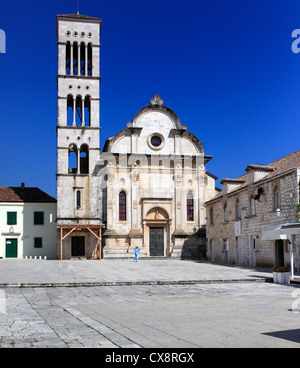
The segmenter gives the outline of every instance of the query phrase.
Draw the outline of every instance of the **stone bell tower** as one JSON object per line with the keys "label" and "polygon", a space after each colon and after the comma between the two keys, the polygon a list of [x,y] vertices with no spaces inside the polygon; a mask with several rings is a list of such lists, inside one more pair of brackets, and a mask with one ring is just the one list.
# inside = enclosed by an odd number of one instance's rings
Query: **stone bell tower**
{"label": "stone bell tower", "polygon": [[100,84],[100,43],[101,19],[75,14],[57,16],[58,58],[58,72],[57,79],[58,101],[57,142],[57,220],[58,238],[57,255],[59,259],[75,257],[97,258],[101,256],[100,244],[101,240],[101,203],[99,189],[97,183],[97,177],[94,173],[96,164],[100,154],[100,98],[99,94]]}

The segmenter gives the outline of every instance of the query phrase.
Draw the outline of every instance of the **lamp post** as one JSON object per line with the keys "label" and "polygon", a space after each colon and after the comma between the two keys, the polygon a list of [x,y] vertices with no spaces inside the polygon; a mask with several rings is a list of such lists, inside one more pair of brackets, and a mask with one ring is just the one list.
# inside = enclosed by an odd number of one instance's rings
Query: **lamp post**
{"label": "lamp post", "polygon": [[290,246],[290,279],[293,280],[294,276],[294,258],[293,254],[294,242],[294,236],[291,236],[290,240],[289,238]]}
{"label": "lamp post", "polygon": [[299,205],[284,205],[280,206],[281,208],[277,208],[275,211],[275,212],[278,218],[279,217],[280,217],[282,210],[282,208],[293,208],[297,207]]}

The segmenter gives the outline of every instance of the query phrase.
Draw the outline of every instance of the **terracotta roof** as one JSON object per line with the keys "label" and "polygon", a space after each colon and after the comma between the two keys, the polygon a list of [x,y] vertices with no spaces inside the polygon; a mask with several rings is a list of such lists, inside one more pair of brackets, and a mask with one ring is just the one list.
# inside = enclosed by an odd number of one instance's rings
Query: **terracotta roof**
{"label": "terracotta roof", "polygon": [[287,172],[293,169],[300,168],[300,150],[297,151],[292,153],[280,159],[270,163],[270,164],[266,166],[270,167],[269,166],[274,168],[273,172],[268,175],[271,176],[276,176],[285,172]]}
{"label": "terracotta roof", "polygon": [[34,187],[0,187],[0,202],[13,202],[36,203],[55,203],[58,201],[53,197],[52,197],[38,188]]}
{"label": "terracotta roof", "polygon": [[[284,157],[272,162],[267,165],[248,165],[246,169],[248,171],[252,171],[248,169],[250,168],[253,170],[258,169],[256,170],[261,171],[263,167],[265,171],[269,171],[269,173],[261,179],[254,182],[250,185],[256,185],[266,180],[271,179],[288,172],[294,169],[300,168],[300,149]],[[244,174],[234,180],[243,181],[245,182],[234,190],[230,191],[229,195],[240,189],[245,188],[249,185],[247,178],[248,174]],[[224,195],[222,191],[213,198],[206,203],[208,203],[215,200],[220,198]],[[229,181],[229,180],[233,181],[234,179],[222,179],[225,181]]]}
{"label": "terracotta roof", "polygon": [[246,171],[248,172],[253,170],[260,171],[274,171],[274,168],[269,166],[261,165],[257,165],[249,164],[245,170]]}
{"label": "terracotta roof", "polygon": [[221,182],[220,183],[220,184],[227,183],[241,183],[241,184],[245,182],[245,179],[239,178],[235,179],[227,178],[223,178]]}

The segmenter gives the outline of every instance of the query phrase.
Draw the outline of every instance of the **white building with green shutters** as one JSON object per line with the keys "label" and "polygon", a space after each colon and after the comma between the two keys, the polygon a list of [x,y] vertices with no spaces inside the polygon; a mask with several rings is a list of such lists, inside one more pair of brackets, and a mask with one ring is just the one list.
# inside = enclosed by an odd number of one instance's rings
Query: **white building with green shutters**
{"label": "white building with green shutters", "polygon": [[0,187],[0,258],[43,258],[52,259],[56,258],[56,199],[36,187],[26,187],[23,183],[20,187]]}

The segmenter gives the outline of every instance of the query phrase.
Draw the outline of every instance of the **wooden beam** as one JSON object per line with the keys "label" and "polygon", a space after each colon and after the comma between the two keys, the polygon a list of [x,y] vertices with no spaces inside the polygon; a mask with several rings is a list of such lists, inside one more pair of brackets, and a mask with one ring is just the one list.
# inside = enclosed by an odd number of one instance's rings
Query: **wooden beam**
{"label": "wooden beam", "polygon": [[101,254],[101,249],[102,251],[101,247],[101,243],[102,239],[101,234],[101,226],[99,229],[99,239],[100,237],[99,244],[99,260],[101,260],[102,259]]}
{"label": "wooden beam", "polygon": [[77,230],[77,226],[75,227],[65,235],[62,239],[63,240],[68,236],[74,231]]}
{"label": "wooden beam", "polygon": [[99,236],[94,232],[87,226],[86,228],[97,238],[97,242],[96,249],[99,249],[99,260],[101,260],[101,227],[99,227]]}
{"label": "wooden beam", "polygon": [[102,238],[98,237],[98,235],[96,235],[89,227],[85,227],[99,240]]}
{"label": "wooden beam", "polygon": [[60,237],[60,258],[62,261],[62,247],[63,241],[62,237],[63,231],[62,227],[61,226]]}

